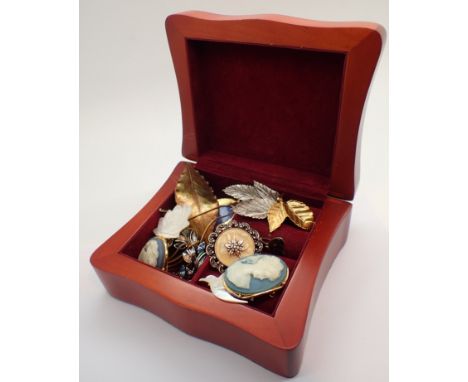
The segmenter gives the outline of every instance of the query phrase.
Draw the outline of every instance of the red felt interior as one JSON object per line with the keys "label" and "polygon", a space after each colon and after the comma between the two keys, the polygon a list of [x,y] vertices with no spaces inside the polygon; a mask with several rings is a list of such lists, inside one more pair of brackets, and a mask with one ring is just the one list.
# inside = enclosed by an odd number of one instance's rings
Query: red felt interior
{"label": "red felt interior", "polygon": [[330,176],[333,158],[335,134],[338,120],[345,54],[279,47],[192,40],[187,40],[191,85],[198,151],[198,162],[203,163],[205,156],[217,157],[220,163],[227,159],[231,165],[240,159],[246,161],[251,170],[266,174],[278,172],[284,169],[281,182],[286,182],[288,170],[298,172],[309,178],[304,186],[310,194],[318,186],[326,188],[326,183]]}
{"label": "red felt interior", "polygon": [[[301,255],[303,248],[313,231],[305,231],[298,228],[290,222],[286,222],[271,234],[268,231],[268,224],[266,220],[259,220],[242,217],[235,217],[239,221],[243,221],[247,222],[255,229],[259,231],[260,235],[264,238],[281,237],[284,239],[285,249],[283,258],[287,264],[290,270],[290,278],[293,275],[297,261]],[[176,204],[172,196],[159,206],[155,211],[130,239],[120,253],[133,257],[137,261],[138,256],[143,246],[153,235],[152,231],[157,225],[159,218],[164,215],[159,211],[159,208],[167,209],[172,208]],[[281,299],[283,292],[287,285],[273,297],[268,296],[257,298],[245,306],[248,308],[256,309],[266,314],[273,315]],[[244,181],[230,175],[222,175],[201,171],[204,176],[213,188],[219,198],[228,196],[222,193],[222,189],[229,185],[235,184]],[[205,262],[190,281],[180,281],[183,282],[188,282],[196,287],[207,288],[206,284],[197,280],[209,274],[219,274],[215,270],[211,268],[208,261]],[[312,209],[314,213],[316,221],[319,217],[323,202],[319,200],[301,197],[300,199],[309,205]],[[300,198],[296,194],[289,192],[285,192],[286,189],[276,188],[286,199],[293,198]],[[158,269],[150,268],[156,272],[161,272]],[[251,183],[253,179],[249,179],[246,183]]]}
{"label": "red felt interior", "polygon": [[237,157],[232,155],[214,151],[209,151],[204,154],[197,163],[197,168],[213,175],[217,174],[222,177],[227,173],[232,179],[236,179],[240,183],[250,183],[254,180],[267,184],[276,190],[293,194],[297,197],[313,199],[323,199],[327,192],[329,183],[328,178],[307,172],[293,169],[282,166],[267,163],[260,160]]}

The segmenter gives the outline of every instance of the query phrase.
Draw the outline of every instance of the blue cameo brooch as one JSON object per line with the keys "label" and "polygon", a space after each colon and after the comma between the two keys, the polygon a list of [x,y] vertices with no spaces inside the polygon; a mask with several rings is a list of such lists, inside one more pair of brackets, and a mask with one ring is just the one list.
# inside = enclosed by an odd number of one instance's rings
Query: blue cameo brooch
{"label": "blue cameo brooch", "polygon": [[256,254],[238,260],[228,267],[224,274],[224,288],[232,295],[241,299],[251,299],[255,297],[268,294],[272,294],[283,287],[287,281],[289,276],[289,270],[285,262],[279,257],[267,254]]}

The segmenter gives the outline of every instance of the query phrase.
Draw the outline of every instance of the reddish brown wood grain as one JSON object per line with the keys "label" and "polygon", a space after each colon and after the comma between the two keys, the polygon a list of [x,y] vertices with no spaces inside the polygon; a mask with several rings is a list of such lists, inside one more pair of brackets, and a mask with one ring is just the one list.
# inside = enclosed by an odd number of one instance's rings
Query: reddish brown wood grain
{"label": "reddish brown wood grain", "polygon": [[[95,251],[91,258],[91,262],[109,293],[115,297],[149,310],[185,332],[233,350],[274,372],[289,377],[296,375],[299,370],[304,346],[303,340],[309,317],[325,277],[334,259],[346,240],[351,214],[351,203],[326,196],[323,177],[312,178],[304,183],[308,187],[291,191],[292,196],[308,196],[318,216],[314,229],[309,233],[294,231],[287,227],[283,230],[286,246],[299,248],[289,259],[293,272],[273,311],[222,302],[195,281],[187,282],[138,262],[135,257],[140,244],[149,235],[158,209],[172,200],[175,186],[184,165],[181,161],[159,191],[132,219]],[[249,160],[250,170],[232,164],[224,167],[222,161],[217,164],[215,154],[200,151],[195,118],[186,39],[225,41],[247,44],[274,45],[293,48],[344,52],[346,56],[332,169],[329,181],[329,194],[352,199],[355,186],[354,171],[359,125],[367,91],[380,50],[382,30],[376,24],[360,23],[324,23],[273,15],[229,17],[197,12],[189,12],[168,17],[166,26],[180,91],[184,128],[183,149],[184,156],[194,161],[201,160],[199,167],[209,179],[221,186],[224,182],[252,180],[252,174],[272,178],[284,192],[296,180],[288,178],[287,169],[275,177],[274,171],[281,167],[270,165],[256,172],[256,162]],[[296,176],[303,173],[295,169],[288,174]],[[298,244],[290,241],[303,240]]]}

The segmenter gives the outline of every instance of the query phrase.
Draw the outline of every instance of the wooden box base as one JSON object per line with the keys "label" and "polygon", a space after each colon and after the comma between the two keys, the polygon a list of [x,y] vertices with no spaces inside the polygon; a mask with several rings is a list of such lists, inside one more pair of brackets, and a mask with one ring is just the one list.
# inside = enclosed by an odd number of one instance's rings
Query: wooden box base
{"label": "wooden box base", "polygon": [[[348,231],[352,205],[344,201],[327,197],[323,200],[302,200],[312,206],[316,217],[316,226],[308,233],[285,223],[274,235],[285,239],[285,254],[283,258],[289,266],[291,273],[288,283],[282,291],[273,297],[260,298],[247,305],[230,304],[216,299],[207,288],[205,284],[198,281],[201,277],[215,272],[206,261],[190,281],[184,281],[173,275],[140,263],[137,259],[139,252],[146,241],[150,238],[160,216],[159,208],[172,208],[174,187],[184,166],[182,161],[176,167],[168,180],[149,202],[123,227],[93,253],[91,262],[109,293],[114,297],[141,307],[157,315],[183,331],[200,338],[220,345],[239,353],[273,372],[289,377],[295,376],[299,371],[304,345],[303,337],[307,328],[307,322],[325,277],[334,259],[346,240]],[[204,176],[213,187],[217,195],[222,195],[221,188],[240,180],[204,171]],[[267,222],[238,219],[248,222],[264,236],[268,236]]]}

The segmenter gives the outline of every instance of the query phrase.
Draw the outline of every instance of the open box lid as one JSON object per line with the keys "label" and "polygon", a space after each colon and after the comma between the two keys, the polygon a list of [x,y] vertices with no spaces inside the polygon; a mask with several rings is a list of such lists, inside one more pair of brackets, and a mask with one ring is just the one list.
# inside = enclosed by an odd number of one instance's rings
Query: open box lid
{"label": "open box lid", "polygon": [[328,195],[349,200],[353,199],[359,175],[359,128],[369,86],[380,54],[384,32],[380,25],[369,23],[318,22],[276,15],[226,16],[194,11],[169,16],[166,21],[166,28],[180,93],[183,123],[183,156],[197,162],[197,167],[213,171],[225,168],[232,172],[250,173],[253,179],[301,194],[317,197]]}

